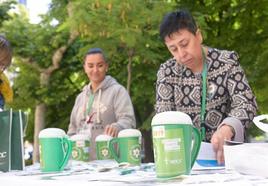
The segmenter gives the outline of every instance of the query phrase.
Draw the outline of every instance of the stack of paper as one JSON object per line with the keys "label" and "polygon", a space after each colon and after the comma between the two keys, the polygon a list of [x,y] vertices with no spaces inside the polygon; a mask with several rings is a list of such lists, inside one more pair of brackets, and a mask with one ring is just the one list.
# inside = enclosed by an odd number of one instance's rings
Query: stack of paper
{"label": "stack of paper", "polygon": [[235,170],[240,173],[268,177],[268,144],[266,143],[243,143],[245,144],[231,145],[224,145],[224,149],[225,163],[226,169]]}

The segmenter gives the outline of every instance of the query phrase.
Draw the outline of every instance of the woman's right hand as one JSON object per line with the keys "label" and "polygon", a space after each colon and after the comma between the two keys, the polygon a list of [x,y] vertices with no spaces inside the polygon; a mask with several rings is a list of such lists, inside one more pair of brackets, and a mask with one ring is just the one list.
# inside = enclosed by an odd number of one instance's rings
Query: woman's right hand
{"label": "woman's right hand", "polygon": [[119,131],[118,128],[112,125],[107,125],[104,130],[104,134],[114,137],[117,137]]}

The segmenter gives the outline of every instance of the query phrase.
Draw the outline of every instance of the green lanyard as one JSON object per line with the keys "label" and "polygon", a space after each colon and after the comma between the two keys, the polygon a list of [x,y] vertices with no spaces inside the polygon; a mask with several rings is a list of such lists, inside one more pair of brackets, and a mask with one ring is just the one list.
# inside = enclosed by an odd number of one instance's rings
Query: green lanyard
{"label": "green lanyard", "polygon": [[86,114],[86,116],[90,113],[94,99],[94,94],[91,94],[89,97],[89,98],[87,105],[85,116]]}
{"label": "green lanyard", "polygon": [[206,80],[207,76],[207,67],[205,53],[202,47],[203,64],[202,77],[202,92],[201,109],[201,139],[204,140],[206,135],[205,126],[205,120],[206,104],[206,93],[207,89],[206,88],[207,84]]}

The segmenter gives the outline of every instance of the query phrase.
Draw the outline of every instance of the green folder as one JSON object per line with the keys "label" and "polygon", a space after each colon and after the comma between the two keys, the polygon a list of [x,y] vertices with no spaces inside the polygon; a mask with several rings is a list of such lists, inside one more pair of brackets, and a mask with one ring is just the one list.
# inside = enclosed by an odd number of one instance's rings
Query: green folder
{"label": "green folder", "polygon": [[24,160],[24,149],[23,136],[24,132],[23,132],[26,126],[26,117],[24,113],[20,111],[15,111],[14,113],[12,109],[11,109],[7,111],[0,112],[0,140],[1,138],[0,145],[0,158],[0,171],[4,171],[4,172],[12,170],[23,170],[25,165]]}
{"label": "green folder", "polygon": [[4,112],[0,112],[0,140],[0,171],[6,172],[11,170],[11,159],[10,155],[11,149],[11,135],[12,117],[12,112],[6,111],[2,111]]}

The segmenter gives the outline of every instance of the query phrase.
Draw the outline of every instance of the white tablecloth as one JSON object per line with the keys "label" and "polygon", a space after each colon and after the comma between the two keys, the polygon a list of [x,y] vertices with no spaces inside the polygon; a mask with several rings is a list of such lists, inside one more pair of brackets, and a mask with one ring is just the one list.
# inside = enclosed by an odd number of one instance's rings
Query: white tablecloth
{"label": "white tablecloth", "polygon": [[226,171],[224,167],[211,169],[193,169],[190,175],[185,175],[170,179],[160,179],[156,177],[156,175],[153,163],[143,164],[139,167],[135,167],[119,168],[117,163],[113,161],[95,161],[87,163],[77,162],[72,162],[68,169],[58,173],[42,173],[39,168],[39,164],[26,167],[24,171],[13,171],[5,173],[0,173],[0,185],[3,186],[58,186],[113,186],[125,186],[130,185],[141,186],[164,185],[176,186],[180,185],[203,186],[227,186],[231,185],[250,186],[268,186],[268,178],[250,175],[243,175],[233,171]]}

